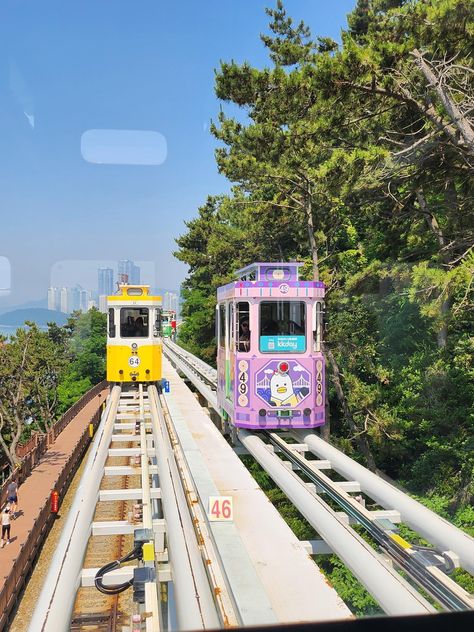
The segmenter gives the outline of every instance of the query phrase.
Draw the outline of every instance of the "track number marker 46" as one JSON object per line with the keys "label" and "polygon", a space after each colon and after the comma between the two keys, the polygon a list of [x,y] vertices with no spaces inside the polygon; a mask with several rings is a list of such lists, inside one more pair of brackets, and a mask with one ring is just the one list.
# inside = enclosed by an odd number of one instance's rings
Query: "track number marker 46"
{"label": "track number marker 46", "polygon": [[210,521],[233,521],[233,499],[229,496],[209,496],[209,511],[208,516]]}

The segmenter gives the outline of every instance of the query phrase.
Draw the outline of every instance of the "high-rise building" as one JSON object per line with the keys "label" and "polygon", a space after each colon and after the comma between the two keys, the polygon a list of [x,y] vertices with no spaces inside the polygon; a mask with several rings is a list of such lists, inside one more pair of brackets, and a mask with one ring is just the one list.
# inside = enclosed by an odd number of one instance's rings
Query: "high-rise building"
{"label": "high-rise building", "polygon": [[91,300],[91,292],[82,288],[79,284],[72,288],[67,287],[57,288],[52,287],[48,289],[48,308],[58,310],[64,313],[70,313],[74,311],[81,311],[86,312],[89,308],[89,304]]}
{"label": "high-rise building", "polygon": [[118,262],[118,272],[119,282],[127,283],[131,285],[135,285],[140,284],[140,267],[136,265],[133,261],[129,260],[122,260]]}
{"label": "high-rise building", "polygon": [[81,296],[82,290],[81,286],[77,285],[72,288],[68,288],[68,307],[70,312],[75,311],[81,310]]}
{"label": "high-rise building", "polygon": [[178,311],[178,297],[176,293],[170,292],[165,292],[163,298],[163,309],[166,310],[175,312],[177,315]]}
{"label": "high-rise building", "polygon": [[89,303],[91,296],[91,292],[87,290],[81,289],[80,292],[80,305],[79,309],[83,312],[87,312],[89,308]]}
{"label": "high-rise building", "polygon": [[106,295],[105,296],[114,294],[114,272],[112,268],[98,268],[98,296]]}
{"label": "high-rise building", "polygon": [[47,297],[48,305],[48,309],[50,310],[61,311],[61,297],[59,288],[55,287],[49,287]]}
{"label": "high-rise building", "polygon": [[66,287],[62,287],[60,291],[60,311],[64,313],[68,313],[70,312],[69,305],[69,289]]}
{"label": "high-rise building", "polygon": [[99,298],[98,304],[98,308],[100,312],[105,313],[107,312],[107,296],[103,295],[100,295]]}

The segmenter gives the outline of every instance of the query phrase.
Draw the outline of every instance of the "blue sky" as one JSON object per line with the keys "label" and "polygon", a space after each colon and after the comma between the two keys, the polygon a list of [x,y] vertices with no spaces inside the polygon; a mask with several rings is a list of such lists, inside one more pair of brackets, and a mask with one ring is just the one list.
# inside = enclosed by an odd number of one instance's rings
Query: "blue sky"
{"label": "blue sky", "polygon": [[[186,275],[186,267],[172,257],[175,237],[185,231],[184,221],[193,217],[208,195],[227,191],[229,183],[217,173],[214,158],[215,140],[209,135],[209,121],[217,116],[220,105],[214,94],[214,70],[222,60],[248,61],[261,68],[269,62],[258,34],[267,30],[268,19],[263,8],[276,4],[271,0],[175,0],[161,1],[81,0],[4,0],[0,6],[0,253],[11,262],[12,286],[10,296],[0,296],[0,312],[12,305],[43,298],[58,262],[72,260],[78,263],[64,265],[71,273],[70,285],[89,283],[90,269],[94,262],[128,259],[152,262],[156,270],[154,282],[159,287],[177,288]],[[166,143],[166,159],[158,166],[91,164],[81,156],[81,136],[90,129],[121,130],[148,130],[161,133]],[[304,19],[315,35],[328,35],[337,39],[356,0],[286,0],[286,11],[297,20]]]}

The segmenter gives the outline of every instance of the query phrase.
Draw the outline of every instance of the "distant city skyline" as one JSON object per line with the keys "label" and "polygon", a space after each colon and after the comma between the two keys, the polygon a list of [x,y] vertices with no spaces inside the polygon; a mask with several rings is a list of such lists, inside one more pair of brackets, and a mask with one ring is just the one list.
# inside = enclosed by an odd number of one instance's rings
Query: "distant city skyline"
{"label": "distant city skyline", "polygon": [[178,316],[180,311],[179,306],[179,297],[176,293],[172,292],[164,292],[162,299],[162,304],[163,310],[171,311],[175,312],[176,316]]}
{"label": "distant city skyline", "polygon": [[114,288],[114,272],[113,268],[106,267],[108,268],[98,268],[98,295],[112,295]]}
{"label": "distant city skyline", "polygon": [[[99,264],[96,268],[95,286],[83,287],[78,281],[67,284],[51,284],[47,291],[47,309],[68,313],[77,310],[86,311],[92,307],[97,307],[100,311],[105,312],[107,308],[107,296],[115,294],[118,283],[125,282],[132,284],[146,284],[151,286],[151,290],[155,293],[159,291],[153,284],[142,282],[141,275],[141,267],[134,261],[130,259],[123,259],[116,262],[110,262],[106,265]],[[81,278],[85,276],[84,269],[90,267],[91,262],[81,262],[80,266],[74,265],[71,270],[71,262],[61,262],[56,275],[51,278],[62,279],[67,278],[71,279],[74,270],[81,271]],[[179,293],[164,289],[162,293],[162,301],[163,309],[179,312]],[[147,274],[150,275],[151,269],[146,262],[141,262],[147,270]]]}
{"label": "distant city skyline", "polygon": [[[275,0],[183,2],[91,2],[64,3],[57,0],[42,1],[2,2],[1,34],[5,60],[0,73],[1,108],[0,117],[0,165],[3,218],[0,239],[0,257],[7,258],[11,274],[11,289],[0,294],[0,313],[19,305],[44,301],[48,286],[95,288],[98,264],[83,276],[80,270],[68,275],[57,268],[67,260],[95,261],[108,268],[108,261],[129,258],[141,267],[141,281],[154,287],[177,288],[187,275],[187,266],[173,257],[177,239],[209,195],[223,195],[233,186],[218,172],[213,151],[220,145],[209,131],[211,121],[216,121],[221,107],[232,117],[238,109],[219,100],[215,93],[215,72],[221,61],[247,62],[258,69],[273,65],[259,35],[269,33],[266,7],[275,6]],[[355,7],[356,0],[321,1],[285,0],[285,8],[296,24],[303,18],[315,36],[328,36],[340,41],[347,13]],[[152,276],[140,263],[143,259],[153,263]],[[150,160],[151,142],[160,155]],[[104,138],[109,151],[104,156]]]}
{"label": "distant city skyline", "polygon": [[141,280],[140,278],[141,272],[140,267],[130,260],[122,260],[118,262],[118,277],[117,281],[120,283],[127,283],[133,285],[140,284]]}
{"label": "distant city skyline", "polygon": [[[115,292],[117,287],[118,276],[121,270],[126,271],[132,276],[132,272],[140,283],[146,284],[156,288],[156,278],[155,263],[152,261],[142,261],[130,259],[106,260],[64,260],[56,263],[51,270],[50,280],[50,285],[55,286],[65,286],[72,287],[77,284],[89,288],[95,293],[99,294],[99,270],[112,270],[113,285],[111,294]],[[158,286],[166,287],[166,283],[159,283]]]}
{"label": "distant city skyline", "polygon": [[68,314],[74,311],[87,311],[97,303],[92,299],[92,295],[91,291],[83,288],[79,285],[72,287],[56,287],[52,286],[48,288],[47,297],[47,303],[48,309]]}

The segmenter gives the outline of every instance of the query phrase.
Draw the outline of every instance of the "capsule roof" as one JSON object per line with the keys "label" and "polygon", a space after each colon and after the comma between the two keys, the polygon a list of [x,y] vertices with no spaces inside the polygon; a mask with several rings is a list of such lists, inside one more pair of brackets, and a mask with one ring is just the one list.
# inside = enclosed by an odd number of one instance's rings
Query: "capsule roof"
{"label": "capsule roof", "polygon": [[299,268],[305,264],[298,262],[255,262],[237,271],[235,275],[239,280],[248,281],[299,281]]}
{"label": "capsule roof", "polygon": [[299,280],[299,268],[305,264],[296,262],[256,262],[236,272],[236,280],[217,289],[218,300],[241,297],[286,299],[303,298],[323,298],[325,293],[325,284],[320,281],[309,281]]}
{"label": "capsule roof", "polygon": [[107,301],[140,301],[157,302],[161,303],[161,296],[156,296],[150,295],[150,285],[136,285],[120,284],[117,294],[107,297]]}

